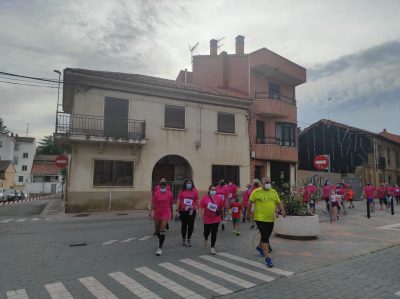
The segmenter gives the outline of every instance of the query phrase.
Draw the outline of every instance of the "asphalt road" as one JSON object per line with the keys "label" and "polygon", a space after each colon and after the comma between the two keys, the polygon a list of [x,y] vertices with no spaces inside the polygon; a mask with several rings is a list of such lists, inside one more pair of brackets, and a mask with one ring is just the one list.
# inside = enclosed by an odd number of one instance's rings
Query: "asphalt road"
{"label": "asphalt road", "polygon": [[0,218],[5,217],[24,217],[35,216],[40,215],[48,203],[50,201],[46,200],[37,200],[37,201],[18,203],[13,204],[4,206],[0,206]]}

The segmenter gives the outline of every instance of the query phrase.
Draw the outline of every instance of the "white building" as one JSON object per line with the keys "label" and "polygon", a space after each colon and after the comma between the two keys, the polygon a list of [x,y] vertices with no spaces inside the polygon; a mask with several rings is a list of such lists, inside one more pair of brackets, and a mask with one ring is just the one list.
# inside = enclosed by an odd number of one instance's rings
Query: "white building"
{"label": "white building", "polygon": [[185,178],[193,178],[196,186],[203,195],[207,191],[210,184],[222,178],[231,179],[243,189],[250,180],[250,165],[248,111],[251,101],[244,96],[220,89],[204,87],[149,76],[78,69],[64,69],[64,80],[63,95],[63,108],[65,113],[58,113],[55,140],[58,143],[68,144],[71,150],[66,191],[66,212],[76,212],[87,210],[107,210],[111,204],[111,209],[141,209],[146,208],[151,198],[153,184],[164,176],[170,183],[175,195]]}
{"label": "white building", "polygon": [[26,186],[26,191],[31,194],[48,193],[62,193],[62,184],[63,178],[59,168],[55,167],[55,160],[58,155],[36,155],[34,159],[32,168],[31,173],[31,177],[30,182]]}

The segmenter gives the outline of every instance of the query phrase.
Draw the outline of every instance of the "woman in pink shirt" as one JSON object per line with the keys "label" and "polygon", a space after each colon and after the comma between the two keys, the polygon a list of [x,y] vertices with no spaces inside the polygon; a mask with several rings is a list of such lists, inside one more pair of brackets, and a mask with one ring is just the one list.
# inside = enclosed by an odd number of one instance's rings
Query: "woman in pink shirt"
{"label": "woman in pink shirt", "polygon": [[162,248],[165,238],[165,231],[167,222],[172,219],[173,203],[173,196],[171,192],[167,190],[167,186],[165,182],[161,182],[159,190],[155,192],[152,200],[151,211],[155,210],[154,211],[154,216],[155,232],[159,240],[158,247],[156,254],[159,257],[162,253]]}
{"label": "woman in pink shirt", "polygon": [[208,246],[208,238],[211,232],[211,243],[210,254],[215,255],[215,246],[219,224],[224,217],[225,201],[220,198],[217,194],[216,187],[213,185],[211,185],[207,194],[202,197],[199,207],[200,209],[200,213],[203,217],[204,225],[204,245],[206,249]]}
{"label": "woman in pink shirt", "polygon": [[196,215],[196,211],[198,206],[198,191],[195,187],[193,180],[189,179],[186,179],[183,184],[181,189],[178,195],[177,206],[177,210],[179,217],[181,221],[181,225],[182,245],[187,247],[191,247],[191,243],[190,239],[193,232]]}
{"label": "woman in pink shirt", "polygon": [[374,201],[375,189],[369,181],[364,189],[361,198],[366,198],[367,200],[367,205],[373,206],[372,207],[371,211],[373,212],[375,208],[374,205]]}
{"label": "woman in pink shirt", "polygon": [[388,206],[386,198],[386,188],[382,182],[379,187],[377,191],[380,205],[380,210],[383,210],[383,202],[385,205],[387,209],[388,207]]}
{"label": "woman in pink shirt", "polygon": [[[217,185],[216,188],[216,195],[225,203],[225,207],[227,207],[229,206],[227,202],[228,200],[228,189],[226,184],[224,180],[220,180],[218,187]],[[222,221],[221,228],[223,232],[225,228],[225,219],[226,218],[222,218]],[[226,211],[226,209],[224,215],[224,217],[225,217]]]}

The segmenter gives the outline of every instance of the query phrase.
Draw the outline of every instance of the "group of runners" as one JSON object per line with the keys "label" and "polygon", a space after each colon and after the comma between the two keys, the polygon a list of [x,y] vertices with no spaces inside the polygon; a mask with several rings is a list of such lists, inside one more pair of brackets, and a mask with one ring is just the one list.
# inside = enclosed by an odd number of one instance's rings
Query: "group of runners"
{"label": "group of runners", "polygon": [[285,210],[280,201],[277,191],[272,188],[270,178],[266,177],[261,181],[255,179],[252,185],[248,184],[240,200],[237,191],[237,186],[231,181],[226,182],[222,179],[218,185],[210,185],[206,194],[200,198],[193,179],[186,179],[177,197],[176,207],[174,212],[174,201],[170,186],[166,183],[165,179],[161,179],[160,183],[155,186],[150,209],[150,216],[154,216],[155,234],[158,238],[157,256],[162,255],[162,249],[168,227],[168,222],[175,218],[181,220],[181,228],[182,246],[191,247],[191,239],[194,229],[196,216],[200,217],[203,222],[204,247],[209,249],[211,256],[216,254],[215,245],[220,224],[222,230],[225,230],[226,220],[232,220],[233,228],[233,233],[239,236],[240,232],[239,223],[253,220],[260,233],[260,241],[256,249],[259,255],[265,257],[264,263],[269,267],[274,267],[269,255],[270,251],[269,240],[273,229],[275,218],[278,212],[285,216]]}

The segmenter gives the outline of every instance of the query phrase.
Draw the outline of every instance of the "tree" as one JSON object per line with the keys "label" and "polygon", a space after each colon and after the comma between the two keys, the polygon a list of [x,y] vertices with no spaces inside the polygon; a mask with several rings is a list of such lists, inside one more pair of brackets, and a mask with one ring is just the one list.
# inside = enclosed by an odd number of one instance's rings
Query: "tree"
{"label": "tree", "polygon": [[65,148],[58,146],[54,143],[54,137],[51,135],[49,135],[44,137],[40,142],[39,140],[39,145],[36,150],[36,154],[39,155],[59,155],[65,152]]}
{"label": "tree", "polygon": [[0,118],[0,133],[7,135],[9,132],[9,130],[8,130],[6,125],[4,125],[4,120],[3,122],[2,118]]}

